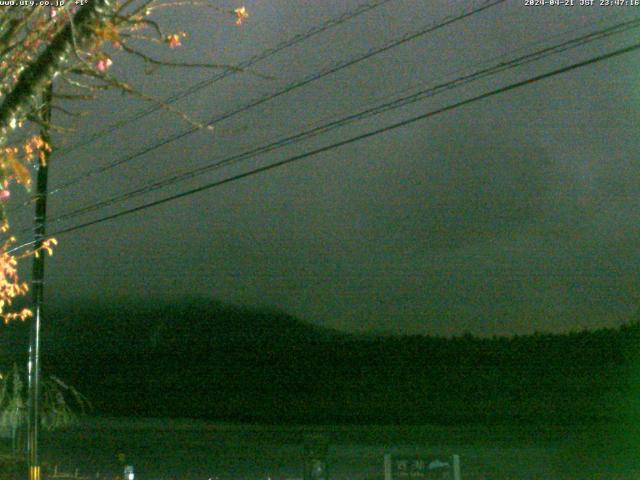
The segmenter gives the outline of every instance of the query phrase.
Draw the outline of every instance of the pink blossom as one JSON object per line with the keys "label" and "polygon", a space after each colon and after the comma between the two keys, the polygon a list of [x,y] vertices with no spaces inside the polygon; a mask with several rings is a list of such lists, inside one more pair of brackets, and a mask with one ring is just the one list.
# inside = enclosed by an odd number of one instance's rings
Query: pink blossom
{"label": "pink blossom", "polygon": [[0,201],[6,202],[5,201],[9,200],[11,193],[10,195],[10,190],[6,189],[2,189],[1,191],[0,189]]}
{"label": "pink blossom", "polygon": [[101,72],[104,72],[108,70],[111,66],[113,62],[112,62],[111,58],[105,56],[105,57],[99,59],[96,64],[96,68]]}
{"label": "pink blossom", "polygon": [[181,35],[179,34],[172,34],[167,36],[166,40],[170,48],[177,48],[181,46],[182,46],[181,40],[180,39]]}

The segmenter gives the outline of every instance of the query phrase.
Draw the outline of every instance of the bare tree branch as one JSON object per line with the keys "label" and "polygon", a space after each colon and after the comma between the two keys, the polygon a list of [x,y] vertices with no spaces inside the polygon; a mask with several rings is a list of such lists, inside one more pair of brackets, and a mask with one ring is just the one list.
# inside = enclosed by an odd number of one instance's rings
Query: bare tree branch
{"label": "bare tree branch", "polygon": [[[18,121],[25,118],[27,114],[35,108],[42,92],[60,70],[72,47],[72,26],[68,23],[54,38],[45,50],[21,73],[17,83],[0,106],[0,145],[6,144],[8,132],[15,127]],[[74,18],[74,23],[76,27],[77,42],[85,43],[93,37],[95,26],[101,24],[111,11],[111,0],[93,0],[78,10]]]}

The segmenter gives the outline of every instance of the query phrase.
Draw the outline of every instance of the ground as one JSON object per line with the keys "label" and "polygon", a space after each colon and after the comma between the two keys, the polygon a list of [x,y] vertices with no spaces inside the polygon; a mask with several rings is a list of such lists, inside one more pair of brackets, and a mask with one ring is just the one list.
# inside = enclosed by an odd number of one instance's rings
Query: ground
{"label": "ground", "polygon": [[44,434],[42,448],[43,460],[49,464],[58,463],[60,470],[73,471],[77,468],[84,474],[93,477],[97,474],[110,478],[121,473],[124,464],[134,464],[137,479],[144,480],[196,479],[243,480],[302,478],[303,437],[312,432],[321,433],[330,439],[329,464],[331,478],[338,480],[366,480],[383,479],[383,454],[389,451],[408,454],[439,455],[460,454],[464,480],[551,479],[568,480],[611,479],[616,480],[640,478],[637,456],[621,438],[619,426],[588,425],[575,427],[489,426],[326,426],[319,427],[239,425],[183,420],[86,419],[80,426],[60,432]]}

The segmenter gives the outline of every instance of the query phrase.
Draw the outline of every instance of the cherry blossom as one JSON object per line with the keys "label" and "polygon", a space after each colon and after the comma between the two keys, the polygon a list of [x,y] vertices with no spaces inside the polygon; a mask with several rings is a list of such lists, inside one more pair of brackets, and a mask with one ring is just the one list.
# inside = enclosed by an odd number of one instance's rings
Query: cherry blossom
{"label": "cherry blossom", "polygon": [[236,25],[242,25],[242,24],[246,18],[247,19],[249,15],[245,7],[244,6],[235,9],[234,12],[236,16]]}
{"label": "cherry blossom", "polygon": [[166,37],[166,41],[168,44],[170,48],[177,48],[182,46],[181,39],[181,38],[186,36],[185,32],[181,32],[179,33],[171,34]]}
{"label": "cherry blossom", "polygon": [[106,56],[104,56],[98,60],[96,64],[96,68],[101,72],[105,72],[106,71],[110,68],[113,63],[110,57]]}

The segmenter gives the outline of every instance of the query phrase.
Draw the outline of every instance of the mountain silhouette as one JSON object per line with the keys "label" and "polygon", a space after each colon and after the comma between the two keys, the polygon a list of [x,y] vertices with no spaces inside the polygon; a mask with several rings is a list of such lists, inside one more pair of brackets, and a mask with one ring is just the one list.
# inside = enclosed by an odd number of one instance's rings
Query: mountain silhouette
{"label": "mountain silhouette", "polygon": [[[177,301],[79,301],[47,307],[42,334],[43,370],[61,377],[91,398],[97,414],[160,417],[182,417],[265,422],[380,422],[404,423],[509,422],[575,422],[627,418],[629,414],[640,416],[636,378],[640,329],[637,323],[607,329],[509,337],[477,338],[468,334],[451,338],[424,336],[358,336],[311,325],[281,311],[237,306],[197,298]],[[27,324],[7,325],[0,336],[0,358],[6,367],[15,361],[26,362]]]}

